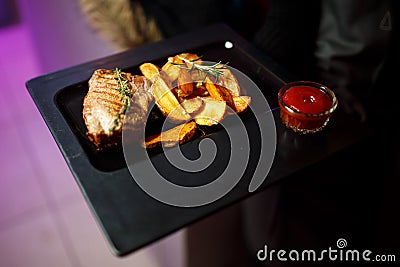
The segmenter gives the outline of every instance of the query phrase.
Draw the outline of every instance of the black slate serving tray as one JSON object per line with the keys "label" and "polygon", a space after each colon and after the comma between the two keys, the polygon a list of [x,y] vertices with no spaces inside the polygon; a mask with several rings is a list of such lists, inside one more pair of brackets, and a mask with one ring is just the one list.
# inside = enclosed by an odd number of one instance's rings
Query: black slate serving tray
{"label": "black slate serving tray", "polygon": [[[282,68],[262,54],[228,27],[224,25],[215,25],[210,27],[175,37],[161,42],[155,43],[35,78],[27,82],[26,86],[50,130],[92,211],[116,255],[122,256],[134,251],[217,211],[250,196],[248,188],[255,162],[250,162],[244,176],[234,189],[221,199],[208,205],[192,208],[180,208],[161,203],[147,195],[133,180],[124,161],[122,150],[97,151],[86,137],[85,133],[86,129],[81,115],[83,99],[88,90],[87,82],[95,69],[100,68],[112,69],[117,67],[130,72],[139,74],[138,66],[145,62],[153,62],[160,65],[168,56],[183,52],[193,52],[204,56],[207,60],[227,62],[250,77],[263,92],[268,101],[275,120],[277,139],[275,159],[267,178],[257,191],[259,191],[274,182],[294,174],[298,171],[310,166],[358,143],[368,136],[368,130],[338,109],[325,130],[320,133],[312,135],[299,135],[288,130],[280,123],[277,96],[278,89],[286,82],[291,80]],[[258,126],[250,115],[245,120],[246,127],[250,130]],[[225,49],[226,40],[234,44],[233,48]],[[252,140],[253,146],[257,146],[257,135]],[[154,157],[162,160],[162,153]],[[252,161],[256,160],[256,156],[250,155]],[[177,175],[174,179],[179,180],[181,176]],[[221,136],[216,129],[216,137]]]}

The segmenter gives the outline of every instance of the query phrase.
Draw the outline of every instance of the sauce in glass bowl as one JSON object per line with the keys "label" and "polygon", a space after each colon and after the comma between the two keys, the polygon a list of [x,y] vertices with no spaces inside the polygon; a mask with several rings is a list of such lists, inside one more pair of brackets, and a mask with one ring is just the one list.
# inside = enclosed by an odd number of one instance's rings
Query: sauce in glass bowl
{"label": "sauce in glass bowl", "polygon": [[328,122],[338,103],[335,94],[330,89],[323,85],[314,82],[306,81],[299,81],[286,84],[286,85],[281,88],[278,94],[280,110],[281,110],[281,120],[286,127],[290,128],[296,132],[307,133],[313,133],[322,130]]}

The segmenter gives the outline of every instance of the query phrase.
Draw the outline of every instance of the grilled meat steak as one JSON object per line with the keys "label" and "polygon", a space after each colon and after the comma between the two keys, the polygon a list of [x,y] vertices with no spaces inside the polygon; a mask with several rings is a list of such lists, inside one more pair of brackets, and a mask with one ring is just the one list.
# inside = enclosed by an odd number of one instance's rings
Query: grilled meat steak
{"label": "grilled meat steak", "polygon": [[[87,132],[89,139],[99,148],[114,146],[121,144],[122,136],[122,126],[125,121],[130,130],[139,132],[143,131],[145,126],[149,104],[152,98],[150,91],[151,82],[143,76],[135,75],[115,70],[98,69],[93,74],[89,81],[89,90],[84,99],[83,108],[83,117],[88,131]],[[125,114],[129,105],[129,115],[125,120]]]}

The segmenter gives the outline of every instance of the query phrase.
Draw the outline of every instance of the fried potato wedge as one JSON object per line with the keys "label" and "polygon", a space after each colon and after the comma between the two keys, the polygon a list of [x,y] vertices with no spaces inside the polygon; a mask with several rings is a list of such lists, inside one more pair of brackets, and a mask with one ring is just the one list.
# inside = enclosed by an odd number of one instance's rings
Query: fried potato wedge
{"label": "fried potato wedge", "polygon": [[151,87],[151,94],[153,95],[156,104],[160,110],[166,117],[173,122],[183,122],[188,121],[191,117],[180,104],[168,85],[165,81],[161,76],[154,77],[154,81]]}
{"label": "fried potato wedge", "polygon": [[180,68],[182,69],[179,70],[178,79],[178,87],[177,91],[178,97],[186,97],[192,94],[192,93],[194,89],[194,84],[191,78],[191,76],[188,70]]}
{"label": "fried potato wedge", "polygon": [[189,113],[192,117],[200,112],[201,112],[204,107],[203,103],[204,103],[202,98],[200,97],[192,97],[194,98],[185,99],[181,104],[188,114]]}
{"label": "fried potato wedge", "polygon": [[201,96],[199,97],[209,96],[209,94],[204,84],[202,83],[197,83],[194,88],[193,93],[192,91],[192,96]]}
{"label": "fried potato wedge", "polygon": [[[168,61],[173,63],[176,64],[182,64],[186,62],[184,60],[192,61],[196,61],[196,63],[201,64],[202,62],[201,58],[196,54],[188,53],[181,53],[177,55],[173,56],[175,57],[170,57],[169,56]],[[189,65],[188,67],[190,67]]]}
{"label": "fried potato wedge", "polygon": [[[186,66],[189,68],[193,67],[191,66],[193,65],[189,62],[188,61],[194,61],[197,63],[195,64],[202,64],[202,60],[201,59],[198,55],[190,53],[182,53],[180,54],[175,56],[174,58],[174,62],[179,64],[184,63],[186,63]],[[183,61],[185,60],[183,59],[189,60],[187,61]]]}
{"label": "fried potato wedge", "polygon": [[197,124],[193,121],[183,124],[182,124],[175,127],[166,131],[149,137],[145,139],[144,146],[146,148],[152,148],[157,147],[163,145],[166,147],[170,147],[174,146],[178,144],[182,144],[192,139],[195,133],[197,128]]}
{"label": "fried potato wedge", "polygon": [[206,74],[198,70],[194,69],[190,71],[191,78],[194,83],[199,84],[203,84],[204,81],[206,77]]}
{"label": "fried potato wedge", "polygon": [[236,113],[241,113],[245,111],[247,109],[251,102],[251,97],[249,96],[233,96],[234,106],[235,104],[235,109]]}
{"label": "fried potato wedge", "polygon": [[[168,62],[162,66],[162,71],[166,72],[165,73],[172,82],[176,80],[178,80],[177,79],[179,75],[180,68],[178,66],[171,63],[172,62],[172,58],[170,57]],[[170,60],[171,58],[171,62]]]}
{"label": "fried potato wedge", "polygon": [[206,77],[205,82],[205,86],[211,97],[217,100],[224,101],[229,106],[233,109],[235,110],[235,107],[232,96],[229,90],[228,90],[222,86],[219,85],[212,82],[209,77]]}
{"label": "fried potato wedge", "polygon": [[217,82],[217,84],[225,88],[229,91],[232,96],[240,96],[241,92],[241,90],[238,82],[236,78],[229,69],[225,68],[220,70],[225,74],[220,76]]}
{"label": "fried potato wedge", "polygon": [[[195,54],[187,53],[182,53],[178,55],[176,55],[173,57],[169,57],[167,63],[163,65],[162,69],[166,74],[172,82],[173,82],[178,79],[179,73],[181,68],[177,65],[175,64],[183,64],[185,63],[182,59],[192,60],[196,60],[196,63],[201,64],[202,61],[201,61],[199,56]],[[186,66],[186,67],[191,68],[191,65],[186,63]]]}
{"label": "fried potato wedge", "polygon": [[226,101],[222,101],[209,97],[202,98],[203,102],[203,109],[196,115],[194,117],[195,122],[200,125],[211,126],[216,125],[224,118],[226,111]]}
{"label": "fried potato wedge", "polygon": [[202,60],[200,58],[197,54],[189,53],[182,53],[174,57],[180,58],[184,58],[188,60],[195,61],[200,64],[201,64]]}
{"label": "fried potato wedge", "polygon": [[153,81],[154,78],[155,80],[156,75],[159,75],[160,73],[160,68],[157,66],[151,63],[144,63],[140,65],[139,68],[143,75],[144,76],[151,81]]}

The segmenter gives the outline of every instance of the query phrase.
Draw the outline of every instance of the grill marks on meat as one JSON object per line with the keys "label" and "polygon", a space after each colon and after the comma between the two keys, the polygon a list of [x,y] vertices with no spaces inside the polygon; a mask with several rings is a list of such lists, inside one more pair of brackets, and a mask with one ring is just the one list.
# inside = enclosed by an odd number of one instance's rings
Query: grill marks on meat
{"label": "grill marks on meat", "polygon": [[[114,70],[98,69],[93,74],[89,81],[89,90],[84,99],[83,108],[83,116],[88,132],[89,139],[98,147],[107,147],[121,144],[122,136],[122,127],[125,117],[126,105],[126,101],[130,101],[130,107],[135,111],[129,112],[129,128],[138,131],[143,131],[146,121],[149,103],[153,100],[149,91],[151,84],[145,77],[128,73],[121,72],[127,82],[128,92],[122,93]],[[133,99],[128,98],[129,92]],[[137,112],[136,116],[133,112]]]}

